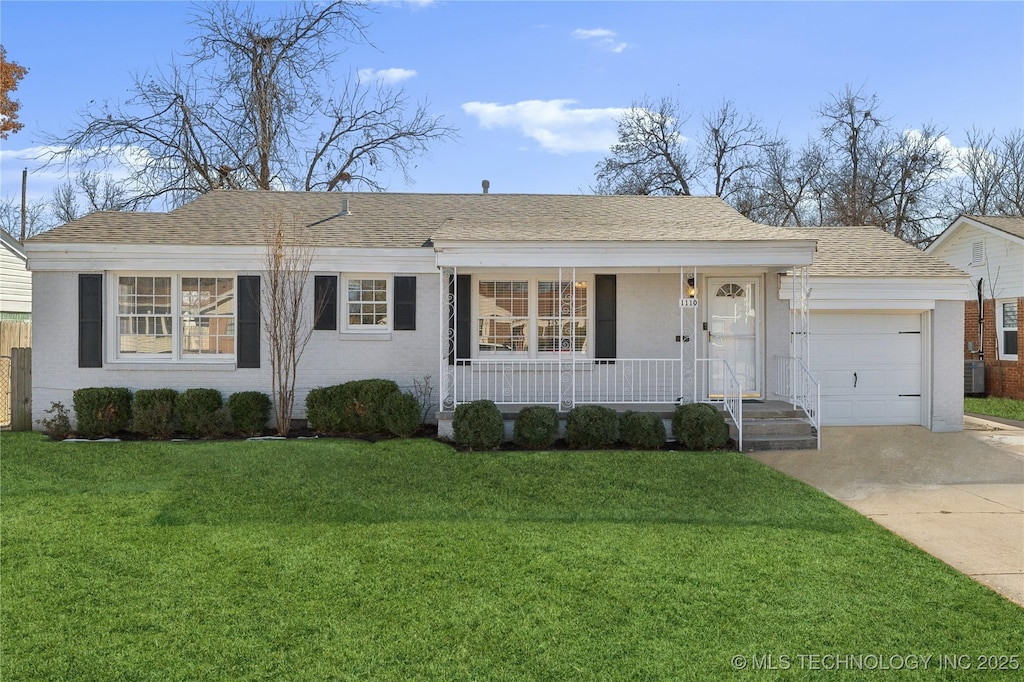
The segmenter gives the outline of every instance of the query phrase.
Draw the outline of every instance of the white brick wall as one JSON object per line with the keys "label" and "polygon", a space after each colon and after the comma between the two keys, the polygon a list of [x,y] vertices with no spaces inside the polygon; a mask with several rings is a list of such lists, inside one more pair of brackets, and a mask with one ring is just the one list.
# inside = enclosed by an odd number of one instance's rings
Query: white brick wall
{"label": "white brick wall", "polygon": [[680,344],[674,340],[680,333],[680,279],[678,274],[619,274],[616,281],[617,293],[617,355],[622,358],[643,359],[678,358],[680,354]]}
{"label": "white brick wall", "polygon": [[[234,365],[203,365],[196,363],[169,363],[156,366],[124,365],[108,362],[101,368],[78,368],[78,273],[58,272],[36,272],[34,276],[33,420],[39,420],[55,400],[71,408],[74,389],[85,387],[115,386],[133,389],[172,388],[180,391],[192,387],[217,388],[227,398],[230,393],[243,390],[258,390],[269,394],[271,384],[265,339],[261,343],[263,355],[260,369],[235,369]],[[315,331],[301,361],[296,402],[296,418],[304,418],[305,397],[310,389],[356,379],[382,378],[395,380],[403,389],[411,389],[414,380],[430,374],[436,387],[440,353],[437,276],[420,274],[417,278],[417,327],[415,331],[392,331],[389,340],[363,340],[333,331]],[[104,316],[111,314],[109,306],[104,307]]]}
{"label": "white brick wall", "polygon": [[963,354],[964,332],[964,303],[960,301],[937,301],[931,316],[932,365],[931,370],[931,430],[936,431],[961,431],[963,427],[964,363]]}

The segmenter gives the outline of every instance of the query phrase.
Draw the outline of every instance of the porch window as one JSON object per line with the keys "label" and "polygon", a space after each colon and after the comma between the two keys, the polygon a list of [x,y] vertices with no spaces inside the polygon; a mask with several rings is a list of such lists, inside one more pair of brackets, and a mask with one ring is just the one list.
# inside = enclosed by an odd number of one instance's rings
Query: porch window
{"label": "porch window", "polygon": [[388,312],[389,304],[387,279],[351,278],[347,280],[347,326],[350,331],[386,331],[389,327],[389,319]]}
{"label": "porch window", "polygon": [[[539,281],[538,286],[538,350],[543,352],[558,351],[571,351],[582,352],[586,351],[587,329],[587,291],[586,282],[567,282]],[[572,317],[574,305],[576,318],[574,327]],[[559,331],[559,314],[562,314],[561,329]],[[561,335],[561,345],[558,344]]]}
{"label": "porch window", "polygon": [[121,275],[116,278],[117,313],[115,317],[116,333],[116,356],[121,359],[160,359],[169,360],[193,357],[233,357],[235,352],[235,277]]}
{"label": "porch window", "polygon": [[[556,281],[531,279],[511,280],[478,280],[477,285],[477,351],[482,356],[492,353],[522,353],[536,357],[541,354],[561,351],[586,352],[589,322],[588,317],[587,282]],[[575,325],[572,318],[575,310]]]}
{"label": "porch window", "polygon": [[520,280],[502,281],[500,280],[478,281],[478,349],[481,353],[506,351],[523,352],[528,351],[529,315],[529,282]]}
{"label": "porch window", "polygon": [[1014,360],[1018,359],[1018,304],[1017,300],[996,301],[999,342],[999,359]]}

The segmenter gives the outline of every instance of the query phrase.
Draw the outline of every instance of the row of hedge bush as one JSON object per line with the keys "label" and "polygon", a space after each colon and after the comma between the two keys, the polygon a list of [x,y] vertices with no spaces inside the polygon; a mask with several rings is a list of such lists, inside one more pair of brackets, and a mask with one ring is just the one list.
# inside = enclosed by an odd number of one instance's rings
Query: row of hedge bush
{"label": "row of hedge bush", "polygon": [[392,435],[405,438],[414,434],[422,424],[423,407],[413,394],[401,391],[395,381],[380,379],[368,379],[352,381],[337,385],[316,388],[309,392],[306,399],[306,415],[308,427],[323,435],[349,435],[369,437]]}
{"label": "row of hedge bush", "polygon": [[[620,416],[610,408],[594,405],[574,407],[566,416],[565,441],[572,449],[598,449],[612,447],[620,443],[633,449],[658,449],[666,443],[667,435],[662,419],[655,413],[627,411]],[[688,450],[704,450],[721,448],[728,442],[729,431],[721,413],[710,405],[697,403],[678,406],[673,413],[672,432],[677,441]],[[504,443],[504,420],[497,406],[488,399],[458,405],[453,416],[452,426],[456,444],[472,449],[496,449]],[[559,418],[555,409],[547,406],[529,406],[520,411],[514,421],[512,442],[520,448],[539,449],[550,447],[558,438]]]}
{"label": "row of hedge bush", "polygon": [[[197,438],[214,438],[231,434],[248,437],[261,435],[265,429],[271,413],[271,401],[268,395],[254,390],[232,393],[225,404],[221,393],[215,389],[195,388],[179,392],[170,388],[132,390],[118,387],[80,388],[72,394],[78,435],[84,438],[105,438],[124,432],[129,432],[155,439],[166,439],[178,432]],[[47,413],[53,416],[40,422],[52,439],[64,439],[71,433],[70,419],[62,403],[55,403]]]}

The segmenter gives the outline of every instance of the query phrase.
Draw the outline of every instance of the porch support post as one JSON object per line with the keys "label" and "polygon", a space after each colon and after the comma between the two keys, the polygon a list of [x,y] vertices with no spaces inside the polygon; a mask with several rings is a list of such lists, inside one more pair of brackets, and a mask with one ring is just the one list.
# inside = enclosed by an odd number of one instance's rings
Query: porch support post
{"label": "porch support post", "polygon": [[791,401],[795,405],[797,400],[798,382],[803,375],[798,366],[797,359],[810,369],[809,316],[808,299],[810,294],[808,272],[807,267],[793,268],[791,280],[792,288],[791,298],[792,304],[790,317],[791,323],[791,357],[795,360],[790,363],[790,395]]}
{"label": "porch support post", "polygon": [[[575,405],[575,362],[573,356],[573,350],[575,339],[575,267],[568,270],[572,276],[567,293],[564,287],[566,270],[560,266],[558,270],[557,295],[557,330],[556,337],[559,377],[559,405],[561,409],[566,410],[572,409]],[[572,334],[567,340],[564,335],[564,322],[567,316],[572,326]],[[568,365],[566,361],[566,352],[568,352]]]}
{"label": "porch support post", "polygon": [[[695,265],[689,274],[683,265],[680,269],[680,292],[679,296],[680,316],[680,348],[679,353],[680,365],[679,376],[680,402],[685,402],[687,379],[692,387],[690,402],[698,402],[697,321],[699,317],[698,308],[694,303],[698,300],[696,288],[697,280],[697,271]],[[694,288],[692,297],[689,288],[689,282],[692,278]]]}
{"label": "porch support post", "polygon": [[456,362],[452,360],[456,350],[455,312],[457,304],[456,269],[451,267],[441,267],[440,274],[439,297],[440,301],[439,310],[440,355],[439,360],[439,410],[444,411],[454,410],[456,405]]}

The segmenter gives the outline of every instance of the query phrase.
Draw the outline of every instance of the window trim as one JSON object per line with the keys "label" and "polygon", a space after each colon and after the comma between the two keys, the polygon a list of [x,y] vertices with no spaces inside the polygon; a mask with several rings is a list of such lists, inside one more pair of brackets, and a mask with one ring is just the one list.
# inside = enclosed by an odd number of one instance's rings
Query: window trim
{"label": "window trim", "polygon": [[[587,331],[585,349],[581,351],[539,350],[539,282],[558,282],[558,272],[542,271],[497,271],[472,274],[470,289],[471,301],[470,358],[483,360],[492,359],[553,360],[559,357],[571,357],[575,359],[588,359],[593,357],[595,338],[595,318],[594,303],[595,279],[593,274],[577,272],[575,282],[586,282],[586,315],[576,318],[585,321]],[[482,281],[526,281],[528,286],[527,351],[490,351],[481,353],[479,346],[480,297],[478,284]],[[568,274],[563,272],[563,279]]]}
{"label": "window trim", "polygon": [[[340,319],[338,326],[339,333],[345,335],[371,336],[376,335],[387,335],[392,332],[394,323],[394,292],[393,275],[382,273],[341,273],[340,278],[340,289],[338,297],[339,315]],[[349,321],[348,301],[349,282],[354,280],[377,280],[384,281],[387,311],[387,325],[352,325]]]}
{"label": "window trim", "polygon": [[[996,299],[995,303],[998,356],[1000,360],[1018,361],[1019,357],[1020,348],[1019,323],[1020,308],[1019,300],[1015,298],[1008,298],[1004,299]],[[1003,305],[1010,303],[1017,305],[1018,323],[1016,327],[1009,327],[1004,324],[1003,311]],[[1017,353],[1009,354],[1004,351],[1004,333],[1010,330],[1018,333],[1018,344]]]}
{"label": "window trim", "polygon": [[[107,300],[104,306],[108,318],[106,322],[108,334],[107,355],[110,364],[125,365],[181,365],[185,364],[206,365],[235,365],[238,354],[238,302],[239,288],[237,272],[183,272],[132,270],[128,271],[112,271],[107,273]],[[151,353],[123,354],[120,349],[119,308],[119,282],[121,277],[166,277],[171,279],[171,353]],[[181,293],[182,279],[203,278],[230,279],[234,282],[233,299],[233,312],[229,321],[233,329],[234,353],[183,353],[182,348],[183,338]]]}

